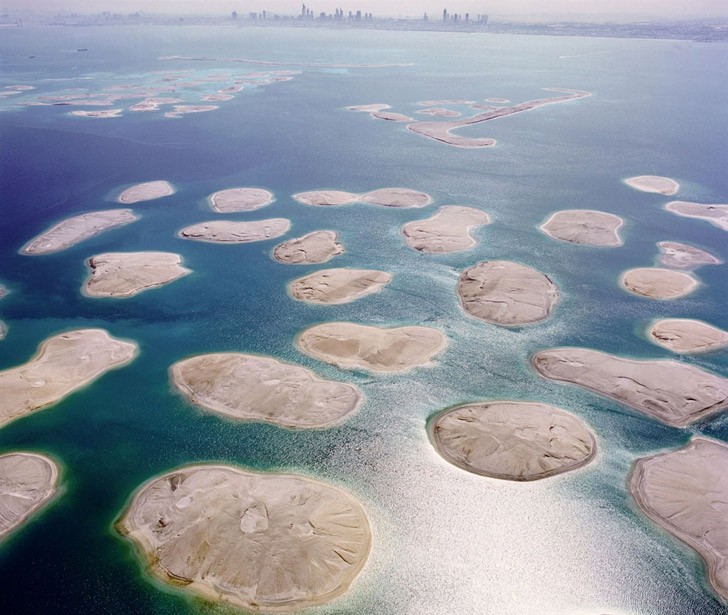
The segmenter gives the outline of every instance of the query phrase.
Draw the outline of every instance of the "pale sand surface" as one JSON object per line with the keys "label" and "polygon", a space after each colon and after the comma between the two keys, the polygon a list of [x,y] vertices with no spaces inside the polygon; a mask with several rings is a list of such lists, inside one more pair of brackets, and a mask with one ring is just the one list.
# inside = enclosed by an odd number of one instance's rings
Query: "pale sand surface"
{"label": "pale sand surface", "polygon": [[404,188],[384,188],[366,193],[360,196],[360,200],[365,203],[390,207],[403,208],[417,208],[429,205],[432,201],[430,196],[422,192]]}
{"label": "pale sand surface", "polygon": [[8,327],[7,327],[6,323],[1,320],[0,321],[0,340],[4,340],[7,334]]}
{"label": "pale sand surface", "polygon": [[103,329],[79,329],[50,337],[41,344],[35,356],[26,363],[0,372],[0,427],[28,413],[59,401],[79,388],[97,379],[111,369],[128,364],[137,356],[138,345],[113,338]]}
{"label": "pale sand surface", "polygon": [[675,537],[695,549],[705,563],[711,585],[724,600],[728,600],[728,534],[725,508],[728,501],[728,448],[724,443],[696,436],[682,449],[662,453],[637,460],[632,469],[629,479],[630,490],[637,504],[645,515]]}
{"label": "pale sand surface", "polygon": [[309,303],[329,305],[349,303],[365,296],[378,292],[391,281],[392,275],[384,271],[346,268],[329,269],[321,270],[295,280],[289,285],[290,293],[295,299]]}
{"label": "pale sand surface", "polygon": [[48,504],[57,492],[59,476],[59,469],[56,463],[48,457],[35,453],[15,452],[0,456],[0,541],[12,531],[23,524],[35,513]]}
{"label": "pale sand surface", "polygon": [[473,266],[461,274],[457,288],[459,298],[465,311],[475,317],[491,323],[506,326],[517,326],[541,321],[549,317],[559,297],[559,292],[557,287],[548,276],[522,264],[508,261],[486,261]]}
{"label": "pale sand surface", "polygon": [[660,268],[637,268],[626,271],[622,276],[620,282],[623,287],[631,293],[650,298],[666,300],[681,298],[693,292],[698,287],[699,282],[689,274]]}
{"label": "pale sand surface", "polygon": [[402,229],[406,244],[413,249],[428,253],[450,253],[469,249],[477,243],[470,233],[473,229],[490,223],[490,218],[485,212],[471,207],[459,206],[443,206],[431,218],[411,222],[404,225]]}
{"label": "pale sand surface", "polygon": [[291,226],[290,220],[281,218],[273,218],[264,220],[239,222],[222,220],[205,222],[192,225],[180,230],[177,235],[182,238],[213,243],[230,243],[235,244],[261,241],[279,237],[287,233]]}
{"label": "pale sand surface", "polygon": [[434,117],[459,117],[462,113],[455,111],[440,107],[433,107],[425,109],[419,110],[416,112],[417,114],[433,116]]}
{"label": "pale sand surface", "polygon": [[674,201],[665,205],[665,209],[680,216],[702,219],[723,230],[728,232],[728,204],[705,204],[681,201]]}
{"label": "pale sand surface", "polygon": [[440,331],[428,327],[414,326],[387,328],[368,326],[345,322],[332,322],[310,327],[298,336],[297,344],[300,350],[315,358],[335,365],[343,369],[360,369],[382,373],[392,373],[406,371],[414,367],[429,363],[433,357],[444,349],[448,339]]}
{"label": "pale sand surface", "polygon": [[208,197],[208,202],[213,210],[221,213],[242,212],[253,211],[261,208],[273,202],[274,198],[273,194],[268,190],[257,188],[234,188],[216,192]]}
{"label": "pale sand surface", "polygon": [[470,404],[444,411],[431,420],[428,426],[428,435],[437,452],[451,463],[469,472],[494,478],[518,481],[536,480],[579,468],[591,461],[596,453],[595,435],[585,423],[569,412],[546,404],[516,401],[496,401],[492,402]]}
{"label": "pale sand surface", "polygon": [[184,467],[150,480],[139,488],[117,525],[118,531],[134,542],[152,573],[162,580],[208,599],[258,611],[290,611],[327,602],[345,593],[364,566],[371,548],[371,532],[366,512],[354,497],[336,487],[294,474],[257,473],[226,465],[199,465]]}
{"label": "pale sand surface", "polygon": [[663,241],[656,244],[660,251],[658,262],[663,266],[676,269],[693,269],[705,265],[714,265],[724,262],[708,252],[686,244],[675,242]]}
{"label": "pale sand surface", "polygon": [[611,247],[621,246],[623,242],[618,232],[624,221],[618,216],[603,212],[591,210],[565,210],[556,212],[543,224],[539,228],[552,238],[572,243],[596,246]]}
{"label": "pale sand surface", "polygon": [[416,104],[423,106],[430,107],[443,105],[447,104],[470,105],[475,103],[477,101],[462,99],[443,99],[439,100],[435,100],[421,101]]}
{"label": "pale sand surface", "polygon": [[390,105],[382,103],[373,103],[375,104],[356,105],[347,107],[346,109],[351,111],[364,112],[372,113],[381,111],[385,109],[389,109]]}
{"label": "pale sand surface", "polygon": [[294,194],[292,198],[297,201],[305,205],[326,206],[334,206],[350,204],[359,201],[359,194],[335,190],[323,190],[321,191],[313,191]]}
{"label": "pale sand surface", "polygon": [[130,187],[125,190],[117,197],[117,201],[124,204],[131,204],[143,201],[152,200],[175,194],[175,188],[167,181],[156,181],[141,183]]}
{"label": "pale sand surface", "polygon": [[408,116],[398,113],[382,111],[378,111],[371,114],[375,118],[388,121],[401,122],[411,122],[412,118]]}
{"label": "pale sand surface", "polygon": [[[95,111],[83,110],[78,110],[70,112],[70,115],[79,117],[83,117],[105,119],[120,117],[123,112],[123,109],[119,108],[115,109]],[[104,103],[100,102],[95,104],[103,105],[112,103]],[[82,104],[90,104],[86,102]]]}
{"label": "pale sand surface", "polygon": [[188,274],[192,271],[182,266],[181,255],[164,252],[145,251],[143,252],[120,252],[99,254],[90,258],[88,264],[91,272],[84,285],[83,292],[92,297],[129,297],[146,290],[164,285]]}
{"label": "pale sand surface", "polygon": [[115,209],[87,213],[65,219],[33,239],[21,248],[20,253],[27,255],[39,255],[57,252],[68,248],[112,228],[126,225],[138,219],[130,209]]}
{"label": "pale sand surface", "polygon": [[669,196],[675,194],[679,188],[679,184],[670,178],[658,176],[647,175],[645,176],[638,176],[626,179],[625,183],[636,190],[653,193],[657,193]]}
{"label": "pale sand surface", "polygon": [[622,403],[672,426],[682,427],[715,414],[728,407],[728,379],[724,378],[688,364],[671,360],[631,360],[585,348],[557,348],[536,353],[532,358],[532,364],[541,375],[549,379],[573,383]]}
{"label": "pale sand surface", "polygon": [[267,357],[234,353],[216,353],[196,356],[176,363],[170,368],[174,386],[197,406],[239,420],[260,421],[293,428],[322,428],[338,423],[356,411],[361,401],[361,395],[355,386],[345,383],[320,379],[311,370]]}
{"label": "pale sand surface", "polygon": [[186,114],[214,111],[220,107],[216,105],[174,105],[174,111],[165,113],[163,117],[172,118],[179,118]]}
{"label": "pale sand surface", "polygon": [[345,251],[344,247],[339,241],[338,234],[334,231],[325,230],[313,232],[298,238],[294,238],[277,245],[272,254],[276,260],[285,264],[318,264],[326,262]]}
{"label": "pale sand surface", "polygon": [[653,323],[648,332],[648,338],[656,344],[677,353],[696,353],[707,352],[728,347],[728,332],[698,320],[690,319],[663,319]]}

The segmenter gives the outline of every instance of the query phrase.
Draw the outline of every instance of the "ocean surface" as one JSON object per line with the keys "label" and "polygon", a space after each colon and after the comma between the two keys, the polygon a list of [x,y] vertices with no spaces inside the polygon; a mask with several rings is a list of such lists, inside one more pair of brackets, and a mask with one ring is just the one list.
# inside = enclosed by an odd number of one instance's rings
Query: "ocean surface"
{"label": "ocean surface", "polygon": [[[632,296],[617,285],[621,271],[654,264],[659,240],[684,241],[728,260],[728,234],[705,222],[676,216],[662,209],[672,199],[724,204],[728,198],[728,70],[726,45],[670,41],[437,33],[188,27],[78,27],[0,31],[0,86],[27,85],[36,88],[0,98],[0,280],[11,292],[0,300],[0,317],[9,328],[0,346],[0,370],[25,362],[48,336],[73,328],[100,327],[140,345],[140,356],[62,401],[0,428],[0,451],[29,450],[49,453],[62,465],[62,497],[0,546],[1,612],[8,615],[51,613],[165,615],[240,612],[203,602],[151,579],[131,546],[112,527],[136,488],[150,478],[184,464],[219,461],[258,470],[296,472],[344,487],[357,496],[369,513],[375,537],[369,562],[346,596],[306,612],[318,615],[599,615],[713,615],[728,611],[710,587],[699,556],[641,515],[625,488],[634,459],[684,444],[696,433],[728,441],[728,413],[685,429],[672,428],[578,387],[544,380],[528,365],[531,353],[556,346],[583,346],[636,358],[672,358],[671,353],[646,341],[645,328],[656,317],[694,317],[728,330],[728,264],[698,268],[701,287],[686,299],[663,302]],[[598,458],[580,470],[533,483],[513,483],[475,476],[450,465],[431,448],[425,429],[427,417],[450,405],[493,399],[535,400],[560,406],[583,418],[598,434]],[[226,420],[191,407],[170,385],[168,368],[183,357],[217,351],[261,353],[311,368],[324,377],[354,382],[367,398],[357,414],[330,430],[295,430]],[[269,255],[279,240],[231,246],[183,241],[174,235],[182,226],[218,217],[243,220],[283,217],[292,220],[291,238],[319,229],[335,229],[348,250],[324,267],[366,267],[394,273],[385,291],[339,307],[310,306],[290,299],[285,284],[321,266],[282,266]],[[422,324],[443,330],[450,344],[432,365],[389,376],[343,371],[298,352],[293,339],[307,326],[336,319],[384,326]],[[547,273],[560,286],[562,298],[549,321],[508,330],[466,316],[454,289],[460,271],[489,258],[515,260]],[[458,134],[497,138],[496,147],[472,150],[450,147],[344,107],[379,102],[412,117],[424,100],[505,98],[517,103],[543,97],[548,86],[590,91],[592,96],[469,127]],[[80,294],[88,257],[100,252],[153,249],[180,253],[192,275],[128,299],[92,299]],[[116,194],[133,183],[160,179],[174,183],[176,195],[131,206],[141,219],[54,255],[30,257],[17,253],[25,241],[69,215],[113,207]],[[399,228],[448,204],[470,205],[488,212],[494,223],[475,232],[480,243],[468,252],[427,256],[405,247]],[[168,119],[162,112],[128,112],[110,119],[70,116],[72,110],[126,109],[135,99],[104,106],[31,105],[60,96],[147,87],[176,73],[178,93],[186,104],[216,104],[217,110]],[[601,249],[554,241],[537,229],[553,211],[572,208],[598,209],[624,217],[624,247]],[[304,207],[290,197],[296,192],[325,188],[361,192],[397,185],[431,193],[434,205],[403,211],[360,204],[329,208]],[[277,201],[257,212],[219,216],[204,201],[211,192],[242,185],[271,189]],[[672,177],[682,186],[673,198],[632,190],[622,180],[644,173]],[[199,102],[227,78],[256,72],[242,91],[223,102]],[[678,359],[728,377],[728,351]],[[246,64],[235,59],[264,60],[276,65]]]}

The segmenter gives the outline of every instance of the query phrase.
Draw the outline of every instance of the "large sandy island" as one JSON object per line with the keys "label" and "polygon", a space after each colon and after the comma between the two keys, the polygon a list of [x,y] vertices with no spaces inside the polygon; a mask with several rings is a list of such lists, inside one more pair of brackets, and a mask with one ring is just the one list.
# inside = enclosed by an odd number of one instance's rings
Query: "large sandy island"
{"label": "large sandy island", "polygon": [[681,201],[673,201],[665,205],[665,209],[680,216],[701,219],[705,220],[711,224],[725,231],[728,231],[728,204],[705,204]]}
{"label": "large sandy island", "polygon": [[319,379],[311,370],[267,357],[234,353],[216,353],[196,356],[176,363],[171,368],[172,380],[177,388],[195,405],[235,419],[267,422],[286,427],[301,428],[322,428],[338,423],[355,411],[360,404],[361,396],[357,388],[350,384]]}
{"label": "large sandy island", "polygon": [[276,238],[286,234],[291,226],[290,220],[282,218],[273,218],[264,220],[239,222],[222,220],[204,222],[192,225],[182,229],[177,233],[180,238],[213,243],[229,243],[234,244],[256,242]]}
{"label": "large sandy island", "polygon": [[208,197],[208,202],[213,210],[220,213],[245,212],[257,210],[273,202],[274,198],[273,194],[267,190],[258,188],[234,188],[216,192]]}
{"label": "large sandy island", "polygon": [[463,272],[460,277],[457,289],[461,303],[466,312],[475,317],[491,323],[506,326],[518,326],[538,322],[547,318],[550,314],[559,296],[558,288],[549,277],[527,266],[508,261],[487,261],[478,264]]}
{"label": "large sandy island", "polygon": [[144,251],[146,252],[120,252],[100,254],[89,259],[87,263],[92,272],[85,282],[83,292],[92,297],[116,297],[123,298],[132,296],[140,292],[161,286],[189,274],[191,270],[183,267],[181,257],[175,253]]}
{"label": "large sandy island", "polygon": [[634,189],[645,192],[662,194],[668,196],[675,194],[679,188],[679,184],[675,181],[666,177],[646,175],[647,176],[638,176],[626,179],[625,183]]}
{"label": "large sandy island", "polygon": [[295,280],[289,286],[290,293],[295,299],[310,303],[327,305],[348,303],[370,294],[378,292],[391,281],[392,275],[384,271],[344,268],[320,270]]}
{"label": "large sandy island", "polygon": [[634,294],[655,299],[668,300],[680,298],[690,294],[698,287],[699,281],[687,273],[654,267],[652,268],[637,268],[626,271],[622,276],[620,282],[625,289]]}
{"label": "large sandy island", "polygon": [[314,206],[337,206],[350,204],[359,201],[360,195],[344,191],[332,190],[320,190],[298,193],[293,195],[292,198],[302,204]]}
{"label": "large sandy island", "polygon": [[277,245],[272,254],[276,260],[285,264],[316,264],[325,263],[335,256],[344,252],[345,248],[339,241],[338,232],[327,230],[313,232],[298,238],[294,238]]}
{"label": "large sandy island", "polygon": [[304,331],[297,340],[298,346],[305,353],[315,358],[335,365],[343,369],[359,369],[381,373],[392,373],[401,372],[429,363],[433,357],[445,348],[448,339],[440,331],[428,327],[414,326],[391,328],[383,328],[344,322],[333,322],[314,326]]}
{"label": "large sandy island", "polygon": [[507,480],[524,481],[540,479],[579,468],[589,462],[596,453],[596,441],[593,432],[579,419],[566,411],[546,404],[526,402],[497,401],[486,403],[470,404],[444,411],[431,420],[428,425],[428,434],[433,445],[446,460],[463,469],[480,475]]}
{"label": "large sandy island", "polygon": [[125,190],[118,196],[117,201],[124,204],[131,204],[143,201],[153,200],[174,194],[176,190],[168,181],[156,181],[141,183],[130,187]]}
{"label": "large sandy island", "polygon": [[622,403],[675,427],[682,427],[715,414],[728,407],[728,379],[716,375],[685,363],[669,360],[631,360],[584,348],[557,348],[536,353],[532,358],[532,364],[541,375],[549,379],[573,383]]}
{"label": "large sandy island", "polygon": [[680,269],[693,269],[705,265],[716,265],[724,262],[708,252],[686,244],[668,241],[662,241],[657,244],[660,252],[658,259],[659,264],[669,268]]}
{"label": "large sandy island", "polygon": [[431,218],[411,222],[404,225],[402,229],[407,245],[419,251],[430,253],[450,253],[469,249],[477,243],[470,233],[473,229],[490,223],[489,215],[478,209],[462,206],[443,206]]}
{"label": "large sandy island", "polygon": [[539,228],[550,237],[571,243],[607,247],[621,246],[623,242],[618,232],[624,221],[616,215],[593,210],[565,210],[556,212],[543,224]]}
{"label": "large sandy island", "polygon": [[103,329],[79,329],[50,337],[41,344],[35,356],[26,363],[0,372],[0,427],[33,411],[55,403],[76,390],[100,377],[111,369],[128,364],[135,358],[138,350],[136,344],[113,338]]}
{"label": "large sandy island", "polygon": [[35,513],[48,504],[57,492],[59,476],[59,470],[57,464],[47,456],[25,452],[16,452],[0,456],[0,541],[16,528],[20,526]]}
{"label": "large sandy island", "polygon": [[115,209],[87,213],[65,219],[33,239],[22,247],[20,253],[28,255],[39,255],[57,252],[68,248],[112,228],[128,224],[138,219],[130,209]]}
{"label": "large sandy island", "polygon": [[325,206],[336,206],[360,202],[388,207],[401,208],[417,208],[429,205],[432,201],[431,197],[425,193],[405,188],[394,187],[381,189],[361,194],[332,190],[327,190],[298,193],[293,195],[294,200],[306,205]]}
{"label": "large sandy island", "polygon": [[705,563],[711,585],[724,600],[728,600],[728,534],[725,508],[728,501],[728,447],[723,443],[701,437],[694,437],[685,448],[639,459],[635,462],[629,480],[630,490],[641,510],[655,523],[697,551]]}
{"label": "large sandy island", "polygon": [[328,602],[346,592],[365,564],[371,547],[371,531],[366,513],[354,497],[335,487],[299,475],[250,472],[233,466],[199,465],[181,468],[151,480],[139,489],[117,525],[118,530],[134,542],[152,573],[162,580],[208,599],[258,611],[291,611]]}
{"label": "large sandy island", "polygon": [[707,352],[728,347],[728,332],[698,320],[688,319],[663,319],[653,323],[648,332],[648,338],[655,343],[674,352],[683,354]]}

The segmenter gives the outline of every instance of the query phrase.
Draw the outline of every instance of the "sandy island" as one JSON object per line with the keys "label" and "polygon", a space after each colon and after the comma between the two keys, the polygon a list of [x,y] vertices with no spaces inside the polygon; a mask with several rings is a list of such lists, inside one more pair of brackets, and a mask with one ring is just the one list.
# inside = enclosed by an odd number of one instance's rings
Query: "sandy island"
{"label": "sandy island", "polygon": [[648,339],[656,344],[676,353],[686,354],[708,352],[728,347],[728,332],[698,320],[690,319],[663,319],[653,323],[648,332]]}
{"label": "sandy island", "polygon": [[181,238],[212,243],[227,243],[234,244],[247,243],[266,240],[279,237],[287,233],[291,226],[290,220],[281,218],[263,220],[239,222],[219,220],[220,221],[209,221],[192,225],[180,230],[177,235]]}
{"label": "sandy island", "polygon": [[640,191],[652,193],[657,193],[669,196],[675,194],[679,188],[679,184],[673,180],[666,177],[646,175],[647,176],[637,176],[624,180],[626,184],[635,189]]}
{"label": "sandy island", "polygon": [[694,218],[702,219],[723,230],[728,232],[728,204],[705,204],[681,201],[673,201],[665,205],[665,209],[680,216]]}
{"label": "sandy island", "polygon": [[497,401],[493,402],[470,404],[447,410],[435,416],[428,424],[428,434],[431,442],[440,455],[459,468],[479,475],[508,480],[527,481],[540,479],[579,468],[591,461],[596,453],[596,442],[594,434],[585,423],[569,412],[546,404],[528,402]]}
{"label": "sandy island", "polygon": [[725,504],[728,500],[728,448],[724,443],[701,437],[694,437],[684,448],[640,459],[635,462],[629,478],[629,488],[637,504],[645,515],[668,532],[697,551],[706,565],[711,585],[724,600],[728,600],[728,537]]}
{"label": "sandy island", "polygon": [[360,369],[380,373],[392,373],[403,372],[418,366],[428,364],[434,356],[443,350],[448,342],[446,336],[438,330],[429,327],[413,326],[386,328],[343,322],[332,322],[310,327],[299,335],[297,342],[299,349],[312,357],[335,365],[343,369]]}
{"label": "sandy island", "polygon": [[457,288],[462,307],[472,316],[491,323],[506,326],[517,326],[539,322],[549,317],[559,297],[558,288],[548,276],[522,264],[508,261],[486,261],[473,266],[461,274]]}
{"label": "sandy island", "polygon": [[172,118],[178,118],[187,114],[207,112],[215,110],[220,107],[216,105],[174,105],[174,111],[166,112],[163,117]]}
{"label": "sandy island", "polygon": [[107,331],[100,329],[79,329],[50,337],[41,344],[35,356],[24,364],[0,372],[0,427],[31,412],[57,402],[76,390],[100,377],[108,371],[130,363],[137,356],[138,348],[136,344],[119,340],[110,336]]}
{"label": "sandy island", "polygon": [[280,244],[273,250],[273,255],[276,260],[285,264],[316,264],[325,263],[335,256],[344,252],[345,248],[339,241],[338,233],[334,231],[324,230],[313,232],[301,237],[291,239]]}
{"label": "sandy island", "polygon": [[170,370],[173,382],[177,389],[196,406],[239,420],[260,421],[293,428],[324,428],[340,422],[356,411],[361,401],[361,395],[356,387],[346,383],[319,379],[311,370],[267,357],[234,353],[217,353],[197,356],[175,363]]}
{"label": "sandy island", "polygon": [[152,200],[164,197],[169,196],[175,193],[175,188],[168,182],[164,180],[141,183],[126,189],[117,197],[117,201],[124,204],[133,204],[138,202]]}
{"label": "sandy island", "polygon": [[728,407],[728,380],[688,364],[671,360],[632,360],[585,348],[557,348],[536,353],[532,358],[532,365],[545,378],[573,383],[622,403],[674,427],[682,427],[720,412]]}
{"label": "sandy island", "polygon": [[657,243],[660,253],[658,259],[658,263],[666,267],[677,269],[693,269],[705,265],[716,265],[724,262],[708,252],[683,243],[664,241]]}
{"label": "sandy island", "polygon": [[213,210],[220,213],[245,212],[257,210],[273,202],[274,198],[273,194],[268,190],[256,188],[234,188],[216,192],[208,197],[208,202]]}
{"label": "sandy island", "polygon": [[306,276],[294,280],[289,286],[290,293],[295,299],[309,303],[327,305],[342,304],[351,302],[368,295],[378,292],[391,281],[392,275],[384,271],[345,268],[330,269],[320,270]]}
{"label": "sandy island", "polygon": [[110,229],[128,224],[138,219],[130,209],[114,209],[87,213],[65,219],[33,239],[21,248],[20,253],[27,255],[41,255],[61,251]]}
{"label": "sandy island", "polygon": [[[104,110],[78,110],[70,112],[69,115],[80,117],[94,118],[99,119],[106,119],[117,118],[121,116],[124,110],[120,108]],[[109,103],[99,102],[98,105],[111,104],[113,103]],[[81,104],[92,104],[94,103],[85,102]]]}
{"label": "sandy island", "polygon": [[298,202],[305,205],[320,206],[337,206],[350,204],[359,201],[359,194],[335,190],[322,190],[320,191],[313,191],[294,194],[292,198]]}
{"label": "sandy island", "polygon": [[139,488],[116,526],[119,532],[133,541],[151,572],[160,579],[204,598],[258,611],[289,611],[325,603],[345,593],[363,568],[371,549],[371,532],[366,512],[354,497],[340,489],[299,475],[252,472],[228,465],[199,465],[184,467],[150,480]]}
{"label": "sandy island", "polygon": [[431,197],[425,193],[405,188],[398,188],[384,188],[362,194],[358,194],[342,191],[333,190],[315,191],[299,193],[293,195],[294,200],[306,205],[327,206],[345,205],[357,202],[396,208],[417,208],[429,205],[432,201]]}
{"label": "sandy island", "polygon": [[466,250],[476,245],[476,241],[470,233],[471,230],[490,223],[489,215],[478,209],[462,206],[443,206],[431,218],[411,222],[404,225],[402,229],[406,244],[416,250],[428,253],[449,253]]}
{"label": "sandy island", "polygon": [[83,292],[90,297],[116,297],[123,298],[132,296],[140,292],[164,285],[188,274],[192,271],[182,266],[181,256],[173,253],[145,251],[143,252],[120,252],[99,254],[90,258],[87,263],[91,272],[84,285]]}
{"label": "sandy island", "polygon": [[638,268],[625,271],[620,280],[620,284],[628,291],[634,294],[655,299],[668,300],[680,298],[690,294],[698,287],[699,281],[687,273],[654,267],[652,268]]}
{"label": "sandy island", "polygon": [[8,327],[4,321],[0,320],[0,340],[4,340],[7,334]]}
{"label": "sandy island", "polygon": [[23,524],[33,515],[49,503],[57,493],[59,478],[59,468],[51,458],[40,454],[24,452],[15,452],[0,456],[0,541],[12,531]]}
{"label": "sandy island", "polygon": [[552,238],[570,243],[606,247],[622,246],[623,242],[618,231],[624,223],[623,219],[613,214],[592,210],[564,210],[553,213],[547,221],[540,226],[540,230]]}
{"label": "sandy island", "polygon": [[440,107],[432,107],[416,111],[417,114],[433,116],[434,117],[448,117],[452,118],[461,116],[460,112]]}

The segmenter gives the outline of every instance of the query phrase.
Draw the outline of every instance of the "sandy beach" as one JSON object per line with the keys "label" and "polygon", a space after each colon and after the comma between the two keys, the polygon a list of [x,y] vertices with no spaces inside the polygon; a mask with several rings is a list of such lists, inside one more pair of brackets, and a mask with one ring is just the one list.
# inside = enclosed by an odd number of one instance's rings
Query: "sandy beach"
{"label": "sandy beach", "polygon": [[160,181],[145,182],[130,187],[126,189],[117,197],[117,201],[124,204],[132,204],[144,201],[153,200],[174,194],[176,190],[168,181],[158,180]]}
{"label": "sandy beach", "polygon": [[553,213],[546,222],[538,228],[552,238],[571,243],[585,245],[607,247],[616,247],[624,244],[618,232],[624,223],[623,219],[615,215],[603,212],[591,210],[564,210]]}
{"label": "sandy beach", "polygon": [[287,233],[291,226],[290,220],[282,218],[274,218],[265,220],[240,222],[220,220],[203,222],[186,227],[178,231],[178,236],[184,239],[214,243],[238,244],[262,241],[279,237]]}
{"label": "sandy beach", "polygon": [[674,318],[656,321],[648,330],[648,339],[654,343],[676,353],[687,354],[709,352],[728,347],[728,332],[698,320],[690,319],[678,319]]}
{"label": "sandy beach", "polygon": [[490,223],[490,219],[487,213],[471,207],[453,206],[442,206],[431,218],[411,222],[404,225],[402,229],[406,244],[413,249],[427,253],[450,253],[466,250],[476,245],[476,241],[472,236],[470,231]]}
{"label": "sandy beach", "polygon": [[313,232],[303,236],[285,241],[274,248],[273,257],[279,262],[286,264],[319,264],[324,263],[336,256],[345,252],[345,247],[340,242],[338,232],[327,230]]}
{"label": "sandy beach", "polygon": [[687,273],[654,267],[630,269],[621,276],[620,283],[624,289],[634,294],[654,299],[665,300],[677,299],[691,294],[699,285],[699,281]]}
{"label": "sandy beach", "polygon": [[289,284],[289,292],[294,299],[309,303],[323,305],[335,305],[349,303],[368,295],[381,291],[391,280],[392,275],[384,271],[344,268],[320,270],[306,276],[296,279]]}

